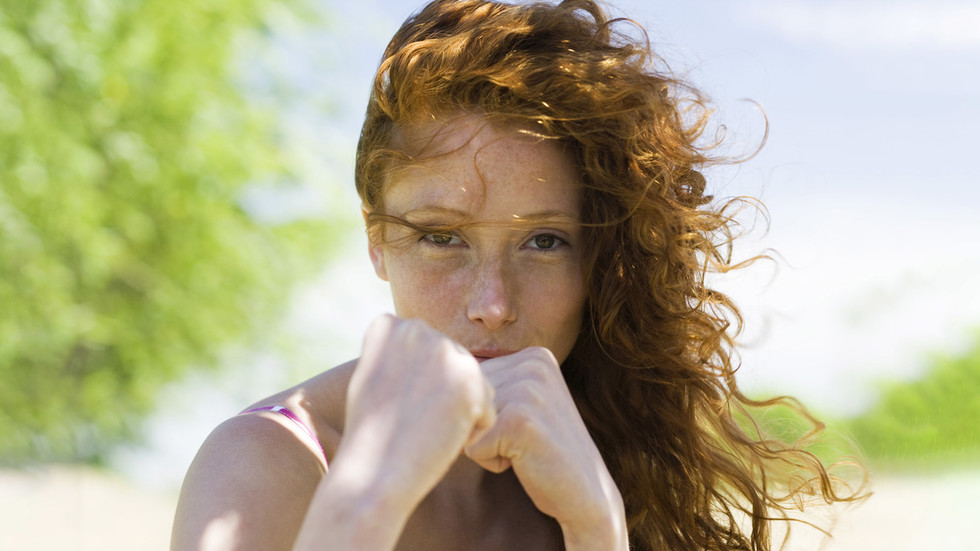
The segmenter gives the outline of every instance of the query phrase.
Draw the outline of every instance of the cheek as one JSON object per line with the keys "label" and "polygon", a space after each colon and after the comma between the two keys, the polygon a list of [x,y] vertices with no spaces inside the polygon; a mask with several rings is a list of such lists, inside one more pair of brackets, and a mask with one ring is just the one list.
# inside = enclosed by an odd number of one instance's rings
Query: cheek
{"label": "cheek", "polygon": [[562,281],[552,287],[553,293],[547,303],[540,306],[542,313],[546,312],[555,325],[560,325],[567,329],[569,324],[576,324],[580,322],[584,301],[584,294],[581,290],[581,286],[574,281]]}
{"label": "cheek", "polygon": [[388,272],[391,292],[397,315],[406,318],[420,318],[438,327],[438,320],[451,314],[452,310],[451,306],[462,303],[463,298],[458,275],[445,267],[423,260],[406,255],[390,257]]}
{"label": "cheek", "polygon": [[568,355],[576,340],[581,327],[585,301],[584,281],[580,274],[569,268],[558,273],[552,272],[543,277],[536,279],[532,284],[525,287],[523,297],[525,304],[524,312],[531,317],[529,324],[544,333],[543,337],[550,343],[549,347],[558,356]]}
{"label": "cheek", "polygon": [[562,302],[566,307],[562,313],[563,317],[566,321],[566,334],[569,335],[572,345],[576,340],[582,325],[585,307],[585,301],[586,295],[584,286],[584,282],[581,277],[576,277],[571,283],[568,294],[564,298]]}

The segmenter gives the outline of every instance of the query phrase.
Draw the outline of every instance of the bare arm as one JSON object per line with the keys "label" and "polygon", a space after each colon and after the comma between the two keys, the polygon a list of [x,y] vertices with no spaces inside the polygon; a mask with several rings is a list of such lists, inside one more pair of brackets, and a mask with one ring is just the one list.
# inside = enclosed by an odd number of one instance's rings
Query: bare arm
{"label": "bare arm", "polygon": [[417,320],[400,320],[387,316],[377,319],[367,333],[362,357],[350,381],[347,397],[344,436],[328,474],[317,489],[296,544],[296,551],[324,549],[327,541],[330,549],[388,550],[394,547],[410,515],[421,500],[442,478],[459,455],[463,447],[494,423],[493,390],[483,376],[475,359],[450,339]]}
{"label": "bare arm", "polygon": [[317,487],[293,551],[303,551],[325,549],[347,549],[386,550],[394,548],[409,517],[423,496],[390,477],[383,476],[384,468],[371,459],[368,449],[349,445],[340,450],[332,463],[330,471]]}
{"label": "bare arm", "polygon": [[171,543],[171,551],[209,551],[290,550],[322,473],[321,464],[305,442],[292,432],[276,422],[259,415],[249,415],[232,418],[217,427],[201,447],[184,480],[175,518]]}
{"label": "bare arm", "polygon": [[209,551],[338,549],[387,550],[394,547],[405,524],[418,503],[439,482],[466,444],[493,423],[493,393],[474,358],[444,335],[419,322],[383,317],[373,324],[366,337],[364,353],[348,384],[343,438],[324,477],[315,458],[291,432],[266,419],[254,415],[230,419],[207,439],[185,478],[174,526],[172,551],[205,550]]}

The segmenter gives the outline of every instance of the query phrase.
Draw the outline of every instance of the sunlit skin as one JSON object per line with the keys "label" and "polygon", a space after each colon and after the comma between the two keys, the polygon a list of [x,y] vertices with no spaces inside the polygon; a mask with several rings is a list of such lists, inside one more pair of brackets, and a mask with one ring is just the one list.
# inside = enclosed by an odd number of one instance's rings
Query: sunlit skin
{"label": "sunlit skin", "polygon": [[[347,429],[334,466],[338,471],[349,450],[362,449],[375,458],[397,444],[412,473],[381,482],[398,496],[427,495],[407,524],[401,542],[420,541],[418,535],[451,527],[460,512],[474,506],[499,518],[509,518],[510,543],[541,547],[547,518],[558,522],[566,549],[625,549],[625,523],[621,499],[563,381],[559,366],[568,356],[580,331],[586,294],[582,272],[579,181],[571,159],[557,144],[519,131],[517,127],[496,127],[477,117],[463,117],[406,130],[402,139],[426,145],[411,164],[398,170],[385,190],[380,212],[409,222],[411,226],[395,223],[371,234],[370,255],[378,276],[389,281],[398,317],[374,324],[365,340],[364,353],[349,385]],[[499,480],[487,487],[486,474],[511,470],[520,487]],[[440,417],[404,421],[392,412],[399,409],[414,416],[430,411],[443,411]],[[529,500],[544,517],[536,517],[521,504]],[[437,520],[424,521],[429,510],[441,511]],[[462,460],[454,460],[453,449],[466,453]],[[407,435],[415,445],[398,445]],[[424,328],[405,320],[424,320]],[[441,508],[439,503],[455,503],[450,509]]]}
{"label": "sunlit skin", "polygon": [[378,275],[390,283],[397,316],[381,316],[366,331],[361,357],[329,370],[289,390],[260,401],[255,406],[284,404],[311,421],[328,461],[319,460],[302,437],[289,442],[290,423],[262,414],[239,416],[223,424],[206,442],[188,473],[175,522],[174,549],[196,549],[209,538],[240,543],[214,549],[381,549],[438,551],[456,549],[550,549],[561,540],[568,551],[628,550],[625,513],[621,496],[565,384],[560,367],[573,348],[581,328],[585,297],[581,252],[580,186],[573,162],[557,144],[522,133],[518,127],[496,127],[479,118],[467,116],[402,130],[400,138],[411,144],[424,144],[412,163],[393,171],[378,211],[412,224],[386,223],[382,231],[369,231],[369,253]]}
{"label": "sunlit skin", "polygon": [[[434,123],[412,133],[438,133],[423,155],[428,158],[399,172],[385,192],[383,212],[434,231],[428,233],[389,223],[382,239],[371,245],[371,257],[378,275],[389,282],[397,314],[404,318],[419,318],[453,338],[478,358],[506,355],[534,345],[548,348],[561,363],[568,355],[580,330],[585,295],[580,254],[580,190],[573,164],[555,143],[517,132],[516,128],[498,129],[477,118],[461,118],[446,126]],[[436,229],[460,226],[448,231]]]}

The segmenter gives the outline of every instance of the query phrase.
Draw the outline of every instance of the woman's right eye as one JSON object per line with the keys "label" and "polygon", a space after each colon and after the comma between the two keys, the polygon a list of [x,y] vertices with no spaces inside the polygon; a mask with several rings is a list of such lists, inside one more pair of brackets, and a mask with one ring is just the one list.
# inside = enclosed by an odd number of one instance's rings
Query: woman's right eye
{"label": "woman's right eye", "polygon": [[423,235],[422,239],[425,240],[434,245],[443,246],[455,245],[461,243],[460,237],[450,232],[435,232],[433,233],[428,233]]}

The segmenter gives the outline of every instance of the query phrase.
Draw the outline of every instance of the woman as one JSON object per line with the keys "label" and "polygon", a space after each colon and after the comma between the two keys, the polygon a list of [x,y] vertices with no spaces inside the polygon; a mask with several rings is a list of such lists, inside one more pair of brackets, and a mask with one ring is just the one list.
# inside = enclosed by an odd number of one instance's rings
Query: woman
{"label": "woman", "polygon": [[769,549],[772,519],[786,518],[788,506],[808,494],[830,502],[853,499],[839,496],[822,464],[802,449],[748,435],[738,423],[751,403],[736,388],[731,357],[738,311],[726,296],[703,286],[706,271],[727,271],[733,224],[724,205],[713,204],[698,169],[714,161],[698,143],[709,113],[694,90],[653,69],[648,45],[632,40],[591,1],[571,0],[555,5],[436,0],[404,23],[389,45],[377,74],[358,148],[356,178],[368,232],[369,254],[378,276],[390,283],[397,316],[378,319],[365,334],[362,356],[266,400],[223,424],[206,441],[186,476],[175,523],[173,549]]}

